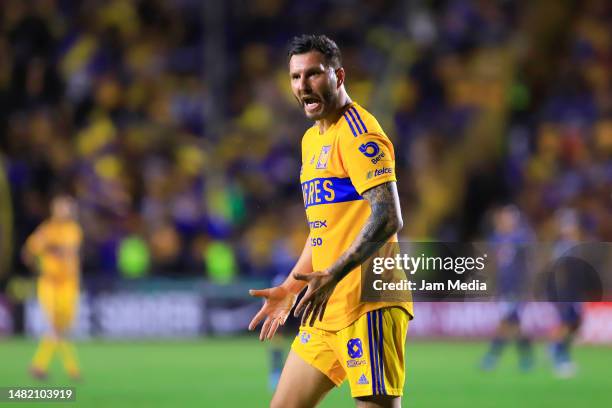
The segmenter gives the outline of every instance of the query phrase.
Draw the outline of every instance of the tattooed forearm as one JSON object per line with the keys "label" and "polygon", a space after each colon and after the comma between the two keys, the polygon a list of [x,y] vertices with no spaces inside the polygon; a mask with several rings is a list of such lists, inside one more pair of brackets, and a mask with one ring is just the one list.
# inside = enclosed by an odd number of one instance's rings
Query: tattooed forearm
{"label": "tattooed forearm", "polygon": [[330,270],[337,280],[341,279],[352,270],[363,262],[376,251],[394,234],[402,228],[402,221],[397,190],[395,182],[388,182],[370,189],[363,193],[363,197],[368,201],[371,208],[371,214],[364,226],[349,249],[341,255],[337,261],[333,264]]}

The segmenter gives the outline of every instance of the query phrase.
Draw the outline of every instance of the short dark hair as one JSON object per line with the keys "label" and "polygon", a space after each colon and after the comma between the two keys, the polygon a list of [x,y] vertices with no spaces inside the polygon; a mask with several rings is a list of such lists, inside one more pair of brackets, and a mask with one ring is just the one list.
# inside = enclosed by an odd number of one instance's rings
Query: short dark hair
{"label": "short dark hair", "polygon": [[293,55],[297,55],[307,53],[311,51],[317,51],[323,54],[327,65],[336,69],[341,67],[342,62],[340,49],[335,42],[325,35],[321,35],[303,34],[304,35],[294,37],[291,41],[289,46],[288,55],[289,60]]}

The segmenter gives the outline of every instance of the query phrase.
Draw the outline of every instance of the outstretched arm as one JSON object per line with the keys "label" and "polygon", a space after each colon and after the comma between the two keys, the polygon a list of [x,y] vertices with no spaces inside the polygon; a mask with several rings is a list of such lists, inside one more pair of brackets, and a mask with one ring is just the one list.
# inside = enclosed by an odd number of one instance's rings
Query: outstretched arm
{"label": "outstretched arm", "polygon": [[316,318],[322,319],[329,298],[338,282],[352,270],[364,262],[382,246],[390,237],[401,229],[403,225],[396,182],[387,182],[369,189],[361,195],[369,202],[371,213],[364,226],[352,244],[331,267],[324,271],[307,274],[298,273],[294,274],[295,279],[310,283],[307,291],[295,310],[295,316],[302,314],[302,324],[310,317],[310,326],[314,324]]}

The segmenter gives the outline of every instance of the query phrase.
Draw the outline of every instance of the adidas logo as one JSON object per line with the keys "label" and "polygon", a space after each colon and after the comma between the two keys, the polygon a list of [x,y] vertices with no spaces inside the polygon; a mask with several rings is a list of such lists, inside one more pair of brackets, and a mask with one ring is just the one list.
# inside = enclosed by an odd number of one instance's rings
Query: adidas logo
{"label": "adidas logo", "polygon": [[370,383],[365,375],[366,374],[362,374],[359,378],[357,382],[357,384],[364,385],[366,385]]}

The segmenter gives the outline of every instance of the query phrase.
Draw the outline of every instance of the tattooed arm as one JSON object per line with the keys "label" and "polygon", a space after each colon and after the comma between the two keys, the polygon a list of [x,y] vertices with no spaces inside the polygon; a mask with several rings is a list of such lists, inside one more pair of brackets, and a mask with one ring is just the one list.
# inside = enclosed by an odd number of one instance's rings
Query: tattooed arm
{"label": "tattooed arm", "polygon": [[388,182],[372,188],[363,193],[363,197],[368,201],[371,209],[371,214],[364,226],[349,249],[341,255],[337,261],[329,268],[330,272],[340,280],[352,270],[364,262],[390,238],[394,234],[400,230],[403,226],[397,189],[395,182]]}
{"label": "tattooed arm", "polygon": [[331,267],[324,271],[307,274],[294,274],[295,279],[308,282],[308,290],[294,311],[296,317],[303,313],[302,318],[302,325],[311,314],[310,323],[312,327],[316,318],[322,319],[327,302],[338,282],[352,270],[364,262],[382,246],[390,237],[401,229],[403,224],[401,214],[397,189],[395,182],[388,182],[371,188],[362,194],[369,204],[371,209],[371,214],[353,243],[339,258]]}

